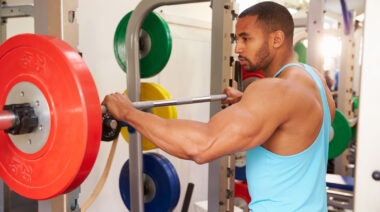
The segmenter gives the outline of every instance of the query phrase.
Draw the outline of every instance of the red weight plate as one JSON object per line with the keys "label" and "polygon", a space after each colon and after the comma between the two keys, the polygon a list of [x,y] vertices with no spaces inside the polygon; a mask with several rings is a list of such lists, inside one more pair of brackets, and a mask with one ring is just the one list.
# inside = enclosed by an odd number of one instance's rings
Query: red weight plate
{"label": "red weight plate", "polygon": [[6,133],[0,131],[0,176],[10,188],[21,195],[31,199],[47,199],[71,191],[80,185],[88,175],[95,161],[99,148],[101,136],[101,109],[99,99],[94,81],[86,65],[78,53],[66,43],[55,37],[30,34],[25,34],[13,37],[0,46],[0,110],[4,105],[8,94],[12,87],[21,82],[29,82],[38,87],[44,95],[49,105],[51,123],[49,136],[43,148],[36,153],[28,154],[21,151],[15,146]]}
{"label": "red weight plate", "polygon": [[247,205],[247,207],[250,202],[251,200],[250,194],[249,196],[248,186],[246,182],[235,182],[235,197],[237,197],[243,199]]}

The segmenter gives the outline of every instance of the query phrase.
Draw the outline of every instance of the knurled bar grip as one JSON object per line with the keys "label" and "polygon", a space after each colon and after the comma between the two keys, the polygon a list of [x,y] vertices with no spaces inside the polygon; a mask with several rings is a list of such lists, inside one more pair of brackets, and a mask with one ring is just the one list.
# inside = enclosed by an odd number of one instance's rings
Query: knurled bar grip
{"label": "knurled bar grip", "polygon": [[[227,94],[219,94],[217,95],[206,96],[198,97],[182,98],[174,99],[162,100],[150,101],[146,101],[134,102],[132,103],[135,108],[141,110],[143,110],[156,107],[162,107],[167,106],[180,105],[198,103],[207,102],[218,101],[223,100],[227,98]],[[102,113],[106,113],[106,108],[103,104],[102,107]]]}

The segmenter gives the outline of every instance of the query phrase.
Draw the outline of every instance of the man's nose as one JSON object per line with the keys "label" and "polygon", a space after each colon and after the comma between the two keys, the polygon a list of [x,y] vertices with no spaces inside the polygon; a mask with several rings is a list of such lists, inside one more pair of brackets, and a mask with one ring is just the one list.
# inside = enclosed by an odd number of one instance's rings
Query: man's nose
{"label": "man's nose", "polygon": [[242,45],[238,42],[236,42],[235,49],[235,53],[238,54],[242,53],[243,51],[243,45]]}

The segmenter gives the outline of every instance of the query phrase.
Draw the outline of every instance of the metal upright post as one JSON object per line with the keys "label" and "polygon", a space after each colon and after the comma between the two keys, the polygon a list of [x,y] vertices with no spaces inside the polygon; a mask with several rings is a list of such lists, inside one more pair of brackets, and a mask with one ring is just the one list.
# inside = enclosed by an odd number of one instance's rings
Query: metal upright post
{"label": "metal upright post", "polygon": [[[78,6],[78,0],[56,0],[52,1],[48,0],[34,0],[34,10],[35,32],[37,34],[45,34],[54,36],[63,40],[76,50],[78,46],[79,29],[75,15]],[[77,201],[79,197],[80,189],[79,187],[72,192],[62,195],[60,195],[49,200],[38,201],[38,208],[39,212],[48,212],[52,211],[57,212],[73,212],[80,211]],[[72,202],[75,205],[71,205]]]}
{"label": "metal upright post", "polygon": [[56,0],[52,1],[46,0],[35,0],[34,10],[35,30],[35,34],[45,34],[54,36],[59,38],[63,40],[76,50],[78,46],[79,29],[76,18],[75,14],[78,7],[78,0]]}
{"label": "metal upright post", "polygon": [[[352,105],[353,89],[353,77],[355,58],[355,44],[354,35],[355,31],[354,26],[354,19],[352,18],[349,24],[350,32],[346,35],[342,30],[341,34],[342,46],[340,60],[340,65],[338,85],[338,91],[337,108],[344,114],[347,119],[354,119],[354,113]],[[346,167],[348,163],[347,155],[349,154],[347,150],[335,159],[335,172],[342,175],[346,176],[348,173]],[[352,17],[355,17],[355,11],[351,11]]]}
{"label": "metal upright post", "polygon": [[325,0],[310,0],[309,7],[308,20],[307,25],[308,35],[307,62],[310,65],[318,69],[318,70],[323,71],[323,55],[321,54],[320,47],[323,37],[323,27],[325,8]]}
{"label": "metal upright post", "polygon": [[[355,49],[354,30],[355,32],[354,25],[354,19],[352,18],[350,23],[350,31],[348,35],[344,34],[342,29],[341,35],[342,33],[342,43],[340,67],[339,75],[338,100],[337,105],[339,110],[345,115],[347,119],[352,119],[354,114],[353,115],[352,100],[353,92],[352,88],[353,84],[353,76],[355,57]],[[355,17],[355,11],[351,11],[352,16]]]}
{"label": "metal upright post", "polygon": [[78,187],[78,188],[69,193],[62,195],[56,197],[48,200],[42,200],[38,201],[38,211],[41,212],[80,212],[81,210],[78,203],[79,195],[80,191],[80,187]]}
{"label": "metal upright post", "polygon": [[380,62],[379,57],[377,52],[380,47],[380,42],[378,42],[378,35],[380,31],[378,24],[380,16],[380,1],[376,0],[366,0],[365,5],[365,10],[364,33],[361,78],[360,87],[360,94],[358,124],[357,144],[354,192],[354,211],[359,212],[363,211],[368,212],[376,212],[380,211],[380,204],[379,200],[380,192],[380,163],[379,165],[380,156],[379,152],[380,146],[380,132],[378,123],[380,119],[380,103],[379,99],[380,83],[380,74],[379,70]]}
{"label": "metal upright post", "polygon": [[[127,27],[125,40],[126,50],[127,78],[127,84],[128,96],[132,102],[140,101],[140,75],[139,52],[139,34],[143,21],[148,14],[156,8],[160,6],[166,5],[183,4],[188,3],[210,1],[208,0],[143,0],[137,6],[132,14]],[[129,144],[130,164],[130,192],[131,212],[144,211],[143,192],[142,157],[141,136],[139,132],[129,134],[130,146]]]}
{"label": "metal upright post", "polygon": [[19,5],[15,6],[9,5],[8,6],[7,1],[1,1],[0,10],[0,44],[7,40],[7,24],[8,18],[24,17],[28,17],[33,16],[34,12],[33,7],[33,5]]}
{"label": "metal upright post", "polygon": [[[223,87],[230,86],[229,84],[230,80],[226,76],[230,70],[231,58],[231,50],[228,48],[232,48],[231,37],[232,32],[231,27],[233,15],[230,10],[230,24],[225,24],[225,10],[230,8],[227,3],[236,2],[233,0],[212,0],[212,7],[213,11],[212,16],[212,37],[211,70],[211,83],[210,93],[220,93]],[[232,201],[234,188],[230,186],[233,185],[232,176],[234,179],[234,174],[233,170],[234,166],[234,156],[228,155],[209,163],[208,197],[208,211],[233,211],[233,205]],[[221,105],[219,102],[210,103],[210,115],[211,117],[221,110]],[[226,34],[229,29],[230,33]]]}

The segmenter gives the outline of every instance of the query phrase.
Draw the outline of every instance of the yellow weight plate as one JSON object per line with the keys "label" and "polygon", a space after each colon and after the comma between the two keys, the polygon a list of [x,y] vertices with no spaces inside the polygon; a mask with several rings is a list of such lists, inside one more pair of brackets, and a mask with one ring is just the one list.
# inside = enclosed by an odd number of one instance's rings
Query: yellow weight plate
{"label": "yellow weight plate", "polygon": [[[169,92],[159,85],[154,83],[141,83],[141,92],[140,101],[147,101],[158,100],[171,99]],[[177,117],[177,111],[175,106],[166,106],[168,107],[164,107],[152,108],[152,113],[162,118],[169,119],[176,119]],[[157,148],[157,147],[146,138],[142,135],[142,149],[145,150],[151,150]],[[128,142],[129,142],[128,135],[128,128],[124,126],[121,130],[121,133],[124,139]]]}

